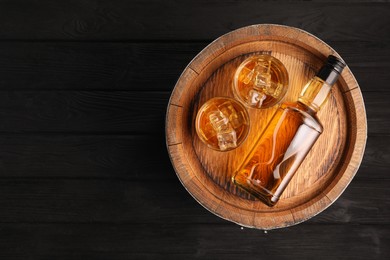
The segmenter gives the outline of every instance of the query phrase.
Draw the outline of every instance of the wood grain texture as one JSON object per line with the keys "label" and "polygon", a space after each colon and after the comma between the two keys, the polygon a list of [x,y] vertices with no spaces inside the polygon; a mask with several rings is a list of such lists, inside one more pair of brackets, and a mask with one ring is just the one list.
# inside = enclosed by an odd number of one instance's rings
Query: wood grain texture
{"label": "wood grain texture", "polygon": [[0,96],[0,131],[5,132],[55,132],[59,133],[63,132],[84,133],[92,132],[99,133],[136,134],[154,133],[163,131],[164,127],[164,118],[169,96],[168,92],[158,92],[100,91],[3,91]]}
{"label": "wood grain texture", "polygon": [[[309,32],[314,33],[323,40],[336,39],[340,41],[350,40],[381,41],[388,36],[387,28],[389,21],[389,4],[379,2],[373,3],[357,2],[353,4],[346,2],[334,2],[330,4],[328,2],[292,1],[283,2],[281,6],[270,1],[258,1],[252,0],[239,3],[234,1],[182,1],[178,2],[173,0],[163,1],[154,0],[125,2],[120,0],[112,1],[69,1],[65,2],[45,0],[37,2],[30,2],[20,9],[16,2],[8,1],[2,2],[0,9],[0,35],[2,39],[26,40],[136,40],[140,39],[159,40],[177,40],[187,39],[191,40],[206,39],[212,40],[232,30],[251,24],[271,23],[282,24],[301,28]],[[363,16],[366,19],[356,19]],[[351,28],[360,28],[352,31]]]}
{"label": "wood grain texture", "polygon": [[0,136],[0,178],[29,178],[33,179],[44,178],[75,179],[79,178],[86,179],[110,179],[139,181],[156,180],[168,181],[176,179],[175,173],[171,173],[172,167],[169,161],[163,134],[155,135],[99,135],[94,134],[84,135],[60,134],[9,134]]}
{"label": "wood grain texture", "polygon": [[[215,258],[232,259],[237,259],[238,255],[247,259],[271,258],[276,259],[288,259],[316,255],[318,259],[340,259],[346,256],[356,259],[385,259],[389,254],[388,244],[389,240],[386,235],[389,230],[388,225],[382,228],[375,225],[357,226],[351,225],[328,225],[324,233],[324,226],[312,226],[311,230],[295,228],[288,229],[278,232],[261,233],[255,230],[246,229],[240,230],[239,226],[227,225],[214,225],[211,233],[209,225],[196,224],[190,225],[182,224],[150,225],[97,224],[70,225],[66,224],[23,224],[7,225],[1,224],[0,228],[7,236],[7,240],[1,240],[1,247],[0,256],[4,258],[23,259],[29,258],[58,259],[80,258],[87,259],[102,259],[115,257],[115,259],[177,259],[185,257],[187,259],[211,259]],[[19,249],[20,241],[31,241],[24,247]],[[345,247],[345,240],[350,241],[350,247]],[[304,247],[304,252],[298,249]],[[175,239],[181,237],[180,242]],[[69,242],[64,243],[63,239]]]}
{"label": "wood grain texture", "polygon": [[208,42],[194,44],[190,42],[177,43],[119,42],[13,42],[0,42],[0,72],[2,76],[0,84],[2,90],[115,90],[148,91],[171,91],[182,69]]}
{"label": "wood grain texture", "polygon": [[[319,116],[326,127],[323,134],[302,165],[282,196],[281,201],[272,209],[251,198],[231,184],[231,176],[266,125],[261,123],[269,121],[276,108],[259,111],[250,110],[251,131],[245,143],[234,151],[222,153],[209,149],[195,136],[193,124],[196,113],[200,106],[212,97],[221,96],[234,96],[232,92],[232,76],[236,68],[250,53],[269,52],[284,63],[289,72],[290,82],[289,91],[284,101],[294,101],[304,85],[321,66],[321,59],[334,51],[323,43],[302,31],[280,26],[265,25],[246,27],[223,36],[204,49],[188,66],[177,83],[170,99],[172,103],[182,108],[182,114],[170,113],[174,109],[168,108],[166,133],[181,135],[180,150],[172,147],[167,139],[173,165],[181,165],[175,169],[185,188],[206,208],[221,217],[245,226],[267,229],[289,226],[304,221],[320,212],[336,200],[355,175],[363,156],[367,133],[364,103],[358,86],[349,69],[345,69],[328,105],[319,112]],[[176,124],[178,115],[181,119],[180,124]],[[313,174],[307,175],[307,171]],[[317,49],[313,50],[314,45]]]}

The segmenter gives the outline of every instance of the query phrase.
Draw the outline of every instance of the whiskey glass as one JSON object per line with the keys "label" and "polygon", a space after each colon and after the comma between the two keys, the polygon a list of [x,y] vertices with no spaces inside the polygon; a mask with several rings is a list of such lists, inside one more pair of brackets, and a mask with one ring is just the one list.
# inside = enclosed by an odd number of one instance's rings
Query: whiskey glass
{"label": "whiskey glass", "polygon": [[245,139],[249,131],[249,116],[247,110],[243,104],[236,100],[228,97],[215,97],[204,103],[198,111],[195,122],[195,126],[196,132],[202,142],[206,144],[210,148],[219,151],[229,151],[238,147]]}
{"label": "whiskey glass", "polygon": [[281,61],[270,55],[263,54],[261,55],[255,55],[246,59],[240,64],[235,73],[233,83],[233,88],[235,96],[248,107],[263,109],[271,107],[275,105],[281,101],[285,95],[288,87],[289,81],[287,70]]}

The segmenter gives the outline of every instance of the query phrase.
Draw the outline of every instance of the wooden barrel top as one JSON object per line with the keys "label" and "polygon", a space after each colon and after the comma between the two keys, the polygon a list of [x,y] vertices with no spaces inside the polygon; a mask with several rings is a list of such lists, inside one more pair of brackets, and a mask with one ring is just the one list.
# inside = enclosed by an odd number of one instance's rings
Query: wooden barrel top
{"label": "wooden barrel top", "polygon": [[219,96],[234,97],[232,86],[234,73],[239,64],[250,55],[265,53],[271,55],[283,62],[289,74],[289,88],[283,101],[296,101],[303,86],[318,70],[330,54],[340,57],[330,46],[314,36],[300,29],[285,26],[265,24],[249,26],[231,32],[222,36],[210,44],[196,56],[184,70],[173,91],[168,105],[166,117],[166,139],[168,151],[177,176],[190,194],[204,207],[218,216],[243,226],[264,229],[280,228],[296,224],[311,218],[331,205],[342,193],[353,178],[359,167],[363,156],[367,135],[367,124],[364,103],[359,86],[348,66],[344,70],[335,86],[328,101],[317,115],[324,126],[324,131],[298,170],[276,206],[270,208],[233,185],[231,181],[232,175],[264,128],[278,106],[267,109],[248,109],[252,126],[245,142],[238,148],[228,152],[219,152],[209,148],[197,138],[194,124],[197,111],[208,99]]}

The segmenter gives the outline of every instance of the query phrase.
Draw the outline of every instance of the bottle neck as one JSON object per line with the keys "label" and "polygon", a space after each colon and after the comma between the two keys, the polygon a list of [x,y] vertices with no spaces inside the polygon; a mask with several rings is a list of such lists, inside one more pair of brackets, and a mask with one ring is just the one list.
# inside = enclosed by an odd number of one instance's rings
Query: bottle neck
{"label": "bottle neck", "polygon": [[322,79],[316,76],[307,83],[303,89],[298,99],[298,101],[309,108],[313,114],[317,113],[320,109],[322,105],[326,102],[329,96],[332,86]]}
{"label": "bottle neck", "polygon": [[325,63],[318,72],[315,77],[310,80],[303,89],[299,97],[298,102],[302,104],[310,110],[314,114],[319,111],[321,107],[327,100],[329,96],[332,87],[338,79],[343,69],[347,65],[340,59],[333,55],[329,55]]}

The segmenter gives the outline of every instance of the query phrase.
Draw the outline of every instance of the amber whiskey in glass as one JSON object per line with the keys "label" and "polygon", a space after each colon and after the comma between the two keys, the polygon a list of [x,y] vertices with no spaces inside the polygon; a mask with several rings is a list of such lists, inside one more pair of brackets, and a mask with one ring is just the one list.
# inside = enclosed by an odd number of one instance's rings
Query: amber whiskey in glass
{"label": "amber whiskey in glass", "polygon": [[234,88],[233,88],[236,98],[250,108],[258,108],[263,109],[271,107],[280,102],[285,95],[289,84],[288,73],[283,63],[276,58],[270,55],[263,54],[261,55],[255,55],[246,59],[240,64],[235,73],[233,84]]}
{"label": "amber whiskey in glass", "polygon": [[249,130],[249,115],[245,107],[239,102],[231,98],[225,97],[216,97],[209,100],[201,106],[197,114],[195,122],[195,127],[197,134],[202,142],[203,142],[210,148],[220,151],[229,151],[238,147],[245,139]]}

